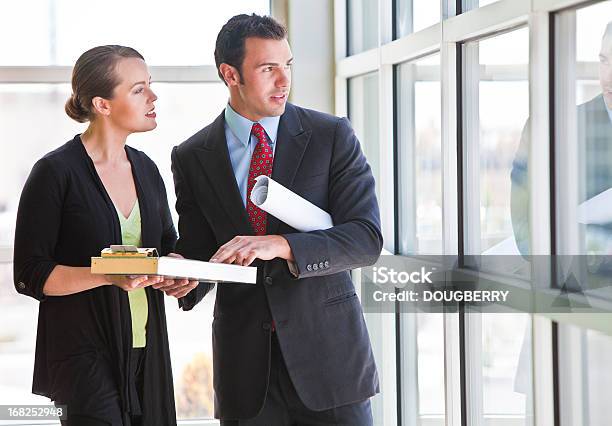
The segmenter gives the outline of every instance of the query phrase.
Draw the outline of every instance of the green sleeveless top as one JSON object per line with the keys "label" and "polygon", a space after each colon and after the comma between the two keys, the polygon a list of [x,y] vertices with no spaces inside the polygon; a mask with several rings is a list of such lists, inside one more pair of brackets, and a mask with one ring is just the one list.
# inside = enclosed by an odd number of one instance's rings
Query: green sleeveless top
{"label": "green sleeveless top", "polygon": [[[148,316],[148,305],[146,293],[144,288],[140,288],[128,292],[129,302],[131,313],[133,344],[133,348],[142,348],[146,346],[146,327]],[[127,220],[120,211],[116,208],[120,223],[122,238],[122,244],[127,245],[133,245],[140,247],[142,243],[141,236],[141,219],[139,205],[137,200]]]}

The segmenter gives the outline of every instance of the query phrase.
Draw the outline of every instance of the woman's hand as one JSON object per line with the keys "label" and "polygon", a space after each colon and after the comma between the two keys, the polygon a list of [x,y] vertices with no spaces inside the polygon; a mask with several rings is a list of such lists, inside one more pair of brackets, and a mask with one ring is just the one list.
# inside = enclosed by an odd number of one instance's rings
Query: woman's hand
{"label": "woman's hand", "polygon": [[131,291],[135,289],[142,288],[152,285],[155,285],[159,283],[164,281],[164,277],[156,275],[151,276],[143,275],[133,276],[135,275],[105,275],[106,279],[113,285],[121,288],[126,291]]}
{"label": "woman's hand", "polygon": [[[171,296],[178,298],[181,298],[185,296],[192,290],[197,287],[199,282],[197,280],[181,279],[172,279],[168,278],[153,285],[153,288],[163,291],[166,295]],[[184,258],[180,254],[170,253],[167,257]]]}

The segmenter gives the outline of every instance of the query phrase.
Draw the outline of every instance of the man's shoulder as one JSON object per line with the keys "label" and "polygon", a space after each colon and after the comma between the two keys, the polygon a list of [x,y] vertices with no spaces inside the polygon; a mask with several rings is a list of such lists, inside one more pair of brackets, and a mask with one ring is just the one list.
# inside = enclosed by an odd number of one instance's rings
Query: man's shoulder
{"label": "man's shoulder", "polygon": [[203,148],[213,141],[209,140],[217,136],[219,126],[223,127],[224,124],[223,111],[215,120],[200,130],[175,147],[175,150],[179,153],[190,153],[198,149]]}
{"label": "man's shoulder", "polygon": [[335,115],[315,110],[302,107],[292,104],[288,104],[288,107],[293,109],[300,119],[303,125],[307,127],[319,127],[321,126],[335,128],[344,119]]}

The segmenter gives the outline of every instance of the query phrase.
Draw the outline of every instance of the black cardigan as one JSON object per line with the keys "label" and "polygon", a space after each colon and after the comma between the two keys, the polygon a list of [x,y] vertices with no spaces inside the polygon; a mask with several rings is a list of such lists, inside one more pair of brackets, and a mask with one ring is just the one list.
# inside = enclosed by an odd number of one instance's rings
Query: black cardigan
{"label": "black cardigan", "polygon": [[[46,155],[35,164],[22,191],[17,217],[14,248],[14,281],[17,291],[40,300],[33,383],[32,392],[62,403],[78,400],[82,402],[96,398],[99,380],[113,380],[117,386],[125,416],[130,413],[131,382],[128,378],[132,343],[131,319],[127,292],[115,286],[103,286],[71,295],[55,297],[43,295],[42,287],[55,265],[90,267],[90,257],[99,255],[102,249],[112,244],[121,244],[121,232],[117,213],[78,134],[74,139]],[[149,310],[146,334],[147,350],[144,373],[143,422],[147,425],[172,425],[176,423],[171,366],[164,306],[164,293],[149,287],[147,293]],[[144,247],[156,247],[162,255],[174,250],[176,237],[163,182],[156,166],[144,153],[126,146],[127,155],[132,167],[142,219],[142,242]]]}

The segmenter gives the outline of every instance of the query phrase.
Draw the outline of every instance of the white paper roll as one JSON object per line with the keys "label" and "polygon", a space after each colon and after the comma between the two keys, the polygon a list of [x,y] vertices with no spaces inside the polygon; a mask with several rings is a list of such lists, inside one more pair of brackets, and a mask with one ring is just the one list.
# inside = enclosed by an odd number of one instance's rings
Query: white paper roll
{"label": "white paper roll", "polygon": [[277,182],[265,175],[261,175],[256,178],[256,182],[251,193],[251,201],[257,206],[268,213],[297,230],[302,232],[306,232],[331,228],[333,224],[331,216],[326,212],[312,203],[291,191]]}

